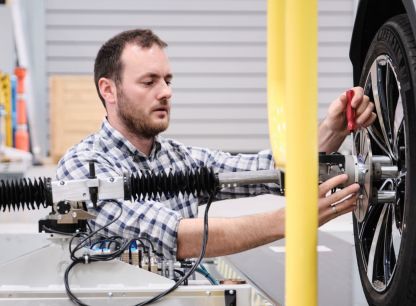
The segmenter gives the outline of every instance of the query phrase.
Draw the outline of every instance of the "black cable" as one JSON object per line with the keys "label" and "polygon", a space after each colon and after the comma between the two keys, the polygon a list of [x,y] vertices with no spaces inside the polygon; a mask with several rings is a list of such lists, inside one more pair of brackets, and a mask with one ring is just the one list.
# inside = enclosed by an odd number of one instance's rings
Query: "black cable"
{"label": "black cable", "polygon": [[121,216],[123,211],[122,206],[119,202],[115,201],[109,201],[117,204],[120,209],[120,211],[116,218],[111,221],[105,225],[96,230],[91,233],[77,244],[73,250],[72,248],[72,244],[75,238],[81,234],[79,233],[74,234],[69,243],[70,258],[73,262],[69,265],[65,271],[64,277],[64,281],[66,292],[71,301],[76,304],[82,306],[88,306],[76,297],[72,292],[69,285],[69,273],[74,266],[80,263],[89,263],[101,260],[104,261],[111,260],[120,256],[120,250],[116,250],[115,252],[107,254],[103,256],[97,255],[85,255],[81,257],[76,257],[75,253],[79,250],[84,247],[86,242],[92,238],[97,233],[110,225],[118,220]]}
{"label": "black cable", "polygon": [[153,253],[156,254],[158,253],[156,252],[153,244],[151,240],[147,238],[143,237],[139,237],[141,238],[136,238],[136,240],[140,241],[143,246],[144,247],[145,247],[145,243],[144,245],[143,241],[147,241],[150,245]]}
{"label": "black cable", "polygon": [[65,271],[64,277],[64,281],[66,292],[70,300],[74,303],[81,306],[87,306],[89,305],[84,303],[75,296],[70,289],[68,279],[69,273],[73,267],[77,264],[81,262],[81,260],[76,260],[78,261],[73,261],[67,268]]}
{"label": "black cable", "polygon": [[[151,272],[151,256],[150,249],[152,249],[152,253],[156,255],[157,255],[157,252],[156,252],[153,244],[150,239],[141,237],[142,238],[136,238],[136,241],[139,241],[143,248],[144,253],[145,252],[147,251],[148,263],[148,271]],[[147,241],[150,245],[150,247],[148,247],[144,244],[142,240],[143,240]],[[140,268],[142,268],[141,261],[139,258],[139,264]],[[137,242],[136,243],[137,245]]]}
{"label": "black cable", "polygon": [[[91,233],[92,231],[92,230],[91,226],[87,220],[86,225],[88,228]],[[85,210],[87,210],[86,208]]]}
{"label": "black cable", "polygon": [[[174,269],[174,273],[176,273],[180,275],[182,278],[185,274],[185,272],[181,270],[177,269]],[[188,279],[186,279],[183,283],[183,285],[187,286],[188,284]],[[179,279],[175,277],[176,282]]]}
{"label": "black cable", "polygon": [[[67,268],[64,275],[64,281],[66,292],[71,301],[76,304],[82,306],[88,306],[76,297],[72,292],[69,285],[69,273],[74,266],[80,263],[86,264],[98,261],[107,261],[112,260],[121,256],[125,249],[130,248],[131,243],[135,240],[143,239],[149,241],[153,251],[154,251],[154,247],[150,240],[146,238],[124,240],[120,248],[111,253],[98,255],[90,255],[86,254],[81,257],[76,257],[75,253],[83,248],[88,240],[91,241],[91,238],[100,231],[117,221],[121,217],[123,210],[122,205],[117,201],[107,201],[116,203],[120,209],[120,212],[118,216],[110,222],[91,233],[85,238],[82,240],[73,248],[72,247],[73,240],[81,234],[77,232],[71,239],[69,245],[70,256],[73,261]],[[164,297],[179,287],[182,283],[187,282],[188,278],[193,274],[201,262],[205,255],[208,238],[208,213],[216,193],[215,189],[211,193],[207,202],[204,214],[204,225],[202,246],[200,255],[192,267],[170,288],[153,297],[148,300],[135,305],[136,306],[141,306],[148,305],[157,301]],[[149,259],[149,267],[150,265],[150,257]]]}
{"label": "black cable", "polygon": [[174,269],[174,272],[179,274],[179,275],[183,277],[185,275],[185,271],[184,273],[183,271],[178,269]]}
{"label": "black cable", "polygon": [[71,257],[71,258],[76,259],[75,254],[75,252],[81,249],[85,246],[86,241],[92,237],[100,231],[108,227],[115,222],[121,217],[123,211],[122,206],[118,201],[112,200],[110,200],[106,202],[109,203],[115,203],[120,209],[119,215],[111,221],[105,225],[99,228],[91,233],[83,240],[77,244],[74,250],[72,250],[72,243],[74,239],[78,236],[78,233],[73,236],[70,241],[69,245],[69,249]]}
{"label": "black cable", "polygon": [[210,195],[209,199],[207,203],[204,215],[204,228],[202,246],[201,252],[198,258],[191,269],[187,271],[185,275],[178,280],[172,287],[168,289],[154,297],[148,300],[135,305],[136,306],[143,306],[148,305],[159,300],[170,293],[176,289],[186,280],[194,273],[196,269],[199,265],[205,255],[208,238],[208,212],[216,193],[214,190]]}
{"label": "black cable", "polygon": [[59,231],[46,226],[47,225],[42,225],[42,229],[46,231],[45,232],[58,234],[67,236],[71,236],[74,234],[72,233]]}

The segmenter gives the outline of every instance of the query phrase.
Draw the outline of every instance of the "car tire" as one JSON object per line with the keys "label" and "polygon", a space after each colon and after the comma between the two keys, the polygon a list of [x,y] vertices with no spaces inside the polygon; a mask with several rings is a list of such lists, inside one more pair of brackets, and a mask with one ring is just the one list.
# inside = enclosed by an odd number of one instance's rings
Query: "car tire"
{"label": "car tire", "polygon": [[[358,267],[362,286],[369,305],[378,306],[416,306],[416,194],[412,193],[416,185],[416,44],[407,15],[399,15],[390,19],[379,29],[372,42],[363,65],[360,83],[371,100],[375,102],[378,119],[369,130],[372,154],[390,157],[392,165],[397,166],[398,172],[394,178],[373,180],[372,185],[373,192],[364,220],[360,221],[353,215],[355,247]],[[395,192],[395,199],[388,203],[380,203],[377,199],[377,191],[383,189]]]}

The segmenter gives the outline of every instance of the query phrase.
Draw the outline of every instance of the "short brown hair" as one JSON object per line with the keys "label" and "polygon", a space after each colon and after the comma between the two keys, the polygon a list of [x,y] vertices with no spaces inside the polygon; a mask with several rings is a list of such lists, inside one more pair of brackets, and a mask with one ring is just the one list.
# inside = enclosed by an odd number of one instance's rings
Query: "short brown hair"
{"label": "short brown hair", "polygon": [[98,83],[99,79],[103,77],[111,79],[117,84],[120,84],[122,80],[121,78],[123,69],[123,65],[121,60],[121,56],[126,44],[132,43],[144,48],[150,48],[155,44],[161,48],[167,47],[167,43],[163,41],[149,29],[135,29],[133,30],[125,31],[118,34],[110,39],[102,45],[96,57],[94,67],[94,80],[97,92],[105,108],[105,100],[101,95],[99,90]]}

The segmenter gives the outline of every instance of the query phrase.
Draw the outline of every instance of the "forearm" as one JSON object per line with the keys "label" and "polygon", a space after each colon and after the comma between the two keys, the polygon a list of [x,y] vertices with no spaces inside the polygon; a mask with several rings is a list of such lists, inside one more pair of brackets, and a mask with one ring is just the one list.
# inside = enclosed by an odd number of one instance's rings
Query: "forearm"
{"label": "forearm", "polygon": [[[282,210],[253,215],[234,218],[215,218],[209,219],[209,235],[206,252],[207,257],[221,256],[244,251],[258,246],[263,245],[284,237],[284,210]],[[182,219],[179,224],[177,243],[177,259],[192,258],[200,255],[203,235],[203,218],[196,219]]]}
{"label": "forearm", "polygon": [[348,134],[348,132],[335,132],[333,131],[329,128],[324,120],[320,125],[319,127],[318,136],[319,136],[318,141],[319,152],[324,152],[329,153],[337,151],[345,139],[345,138]]}

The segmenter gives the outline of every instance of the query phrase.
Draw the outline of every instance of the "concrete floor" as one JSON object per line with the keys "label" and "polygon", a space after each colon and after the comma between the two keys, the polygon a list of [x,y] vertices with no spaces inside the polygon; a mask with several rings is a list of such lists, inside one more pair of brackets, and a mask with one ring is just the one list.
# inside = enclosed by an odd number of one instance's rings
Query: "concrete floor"
{"label": "concrete floor", "polygon": [[[342,306],[368,306],[362,291],[355,259],[352,225],[352,216],[348,214],[331,221],[319,229],[319,239],[320,251],[318,256],[319,282],[319,306]],[[231,264],[255,286],[277,304],[284,305],[284,240],[255,249],[226,257],[227,261]],[[215,202],[211,207],[210,217],[230,217],[268,211],[285,206],[285,198],[269,195],[265,195],[252,198],[248,198]],[[25,211],[10,213],[0,213],[0,233],[30,233],[37,232],[37,221],[45,216],[49,211],[44,209],[29,212]],[[31,168],[26,174],[27,177],[55,177],[55,165]],[[200,215],[204,214],[204,206],[201,206]]]}

